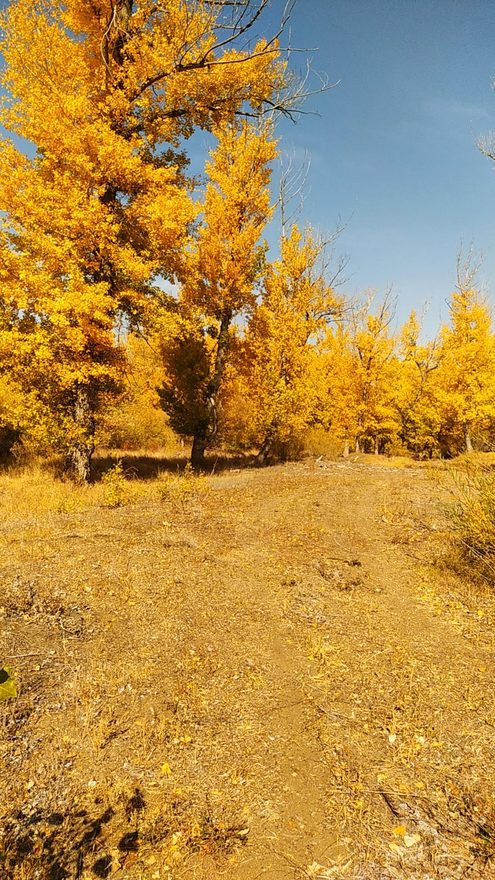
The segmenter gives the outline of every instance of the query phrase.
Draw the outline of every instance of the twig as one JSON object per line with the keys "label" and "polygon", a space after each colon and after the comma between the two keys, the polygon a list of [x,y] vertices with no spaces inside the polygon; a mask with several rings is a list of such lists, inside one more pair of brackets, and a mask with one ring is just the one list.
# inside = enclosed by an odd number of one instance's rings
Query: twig
{"label": "twig", "polygon": [[389,793],[381,788],[376,789],[376,793],[379,793],[382,797],[392,813],[396,818],[401,819],[403,815],[398,811],[390,798]]}
{"label": "twig", "polygon": [[7,654],[6,656],[12,659],[18,659],[25,658],[42,656],[46,656],[46,652],[30,652],[32,653],[20,654]]}
{"label": "twig", "polygon": [[313,703],[316,709],[317,709],[323,714],[331,718],[335,718],[349,722],[356,720],[352,717],[337,713],[327,710],[319,704]]}

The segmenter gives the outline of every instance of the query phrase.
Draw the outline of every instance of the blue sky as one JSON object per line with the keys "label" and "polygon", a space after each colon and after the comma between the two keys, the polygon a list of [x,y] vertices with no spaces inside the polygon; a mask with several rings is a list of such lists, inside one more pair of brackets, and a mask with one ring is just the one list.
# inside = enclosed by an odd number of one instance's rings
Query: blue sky
{"label": "blue sky", "polygon": [[[278,130],[283,151],[301,160],[307,150],[312,160],[300,222],[312,223],[323,231],[332,231],[339,216],[347,224],[339,247],[350,257],[346,290],[353,295],[370,287],[382,292],[391,284],[398,300],[397,317],[401,321],[411,309],[429,303],[425,329],[431,334],[447,316],[446,300],[455,283],[456,256],[462,242],[484,256],[479,278],[491,302],[495,305],[495,166],[477,150],[477,140],[495,130],[495,93],[491,88],[495,70],[495,7],[492,0],[298,0],[291,20],[291,45],[319,49],[312,54],[314,70],[326,74],[336,87],[307,101],[306,108],[320,115],[302,115],[296,125],[284,120]],[[266,23],[268,30],[281,14],[282,0],[274,0]],[[294,53],[291,63],[294,68],[305,63],[304,57]]]}

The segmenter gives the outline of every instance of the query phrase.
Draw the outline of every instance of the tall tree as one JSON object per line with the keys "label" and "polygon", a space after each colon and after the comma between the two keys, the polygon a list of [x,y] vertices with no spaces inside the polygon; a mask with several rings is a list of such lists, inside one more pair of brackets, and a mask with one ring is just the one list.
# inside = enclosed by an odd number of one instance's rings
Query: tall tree
{"label": "tall tree", "polygon": [[262,40],[247,50],[236,49],[236,43],[254,23],[267,2],[214,4],[201,0],[165,0],[161,2],[122,0],[40,0],[11,2],[2,20],[5,68],[1,83],[7,94],[0,120],[7,130],[35,145],[37,155],[29,159],[16,143],[4,138],[0,142],[0,281],[0,370],[8,371],[53,421],[55,442],[67,452],[78,479],[89,479],[96,413],[100,396],[118,386],[123,356],[113,333],[117,315],[124,311],[132,321],[140,319],[155,291],[154,282],[160,277],[174,279],[182,270],[185,246],[196,212],[185,173],[185,158],[178,147],[198,126],[208,129],[230,124],[237,112],[259,114],[283,84],[284,70],[275,41]]}
{"label": "tall tree", "polygon": [[354,376],[357,394],[357,418],[356,451],[373,451],[378,454],[396,432],[398,425],[392,402],[395,339],[390,333],[392,314],[389,297],[386,296],[374,314],[370,313],[370,301],[365,303],[351,314],[350,327],[351,343],[356,359],[356,370]]}
{"label": "tall tree", "polygon": [[258,462],[263,465],[269,458],[276,443],[283,444],[301,437],[305,429],[319,418],[323,386],[320,360],[317,354],[317,345],[330,321],[341,311],[342,304],[327,276],[325,256],[325,243],[308,228],[303,234],[295,225],[288,234],[282,236],[280,258],[268,266],[261,296],[248,327],[243,348],[242,370],[246,396],[252,400],[260,446]]}
{"label": "tall tree", "polygon": [[261,278],[264,264],[264,249],[258,242],[271,213],[269,185],[271,171],[270,164],[277,152],[269,127],[243,123],[225,126],[216,132],[218,141],[206,166],[208,180],[202,210],[202,220],[195,243],[185,267],[180,303],[181,313],[189,317],[189,325],[182,325],[183,331],[172,344],[163,348],[169,376],[162,392],[164,404],[178,430],[193,436],[191,460],[194,467],[201,467],[206,449],[214,440],[218,430],[218,401],[225,370],[234,319],[245,316],[254,308],[257,286]]}
{"label": "tall tree", "polygon": [[473,452],[473,435],[488,428],[495,418],[495,347],[490,310],[483,297],[473,284],[474,276],[472,272],[458,270],[458,285],[450,299],[450,325],[443,328],[440,337],[441,344],[440,348],[441,362],[436,378],[438,399],[443,421],[442,429],[445,451],[450,454],[462,451]]}
{"label": "tall tree", "polygon": [[410,451],[419,456],[432,456],[438,449],[438,437],[441,419],[435,389],[435,373],[439,365],[439,352],[436,340],[422,344],[419,340],[421,327],[416,314],[413,310],[401,330],[398,342],[398,359],[396,363],[396,378],[393,391],[393,406],[397,410],[400,420],[399,437],[403,445]]}
{"label": "tall tree", "polygon": [[352,339],[348,323],[344,320],[339,320],[334,327],[329,328],[324,340],[321,354],[324,366],[326,398],[324,408],[325,416],[324,423],[331,428],[332,433],[342,444],[342,453],[345,458],[349,455],[351,444],[355,445],[358,432],[360,393],[358,377],[359,369],[359,362],[352,344]]}

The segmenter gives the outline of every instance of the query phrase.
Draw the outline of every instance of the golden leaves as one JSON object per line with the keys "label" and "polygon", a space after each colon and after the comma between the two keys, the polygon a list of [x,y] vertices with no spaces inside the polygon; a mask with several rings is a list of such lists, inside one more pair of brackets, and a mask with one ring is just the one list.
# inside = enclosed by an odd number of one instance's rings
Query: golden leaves
{"label": "golden leaves", "polygon": [[415,846],[421,842],[421,836],[417,833],[408,833],[406,825],[401,825],[396,827],[392,830],[392,834],[401,840],[402,846],[395,842],[389,843],[389,849],[399,855],[400,855],[404,852],[404,848],[409,849]]}
{"label": "golden leaves", "polygon": [[240,125],[227,125],[216,131],[217,143],[206,166],[209,177],[202,208],[203,214],[197,241],[191,253],[184,279],[184,295],[187,302],[209,316],[218,317],[225,312],[237,313],[252,305],[256,283],[259,278],[261,266],[257,244],[264,227],[271,215],[269,185],[270,177],[270,164],[276,154],[276,147],[268,128],[258,128],[244,123]]}
{"label": "golden leaves", "polygon": [[[0,346],[17,350],[3,364],[26,394],[37,394],[68,436],[72,434],[70,394],[77,383],[94,386],[96,395],[119,384],[123,361],[114,334],[116,315],[123,310],[142,320],[156,293],[154,286],[157,276],[200,278],[210,287],[209,312],[215,314],[220,305],[240,310],[251,294],[259,260],[256,243],[269,214],[268,165],[276,150],[266,133],[232,125],[233,115],[247,101],[258,107],[281,82],[283,71],[275,44],[259,43],[251,53],[217,47],[216,11],[171,0],[165,10],[144,1],[131,17],[116,15],[113,5],[78,2],[35,4],[22,0],[10,5],[4,17],[5,100],[1,120],[4,126],[34,144],[38,153],[31,160],[6,139],[0,146],[0,210],[4,213],[2,255],[3,302],[10,318]],[[196,256],[185,273],[191,228],[198,211],[183,173],[184,157],[173,154],[180,138],[191,134],[195,126],[217,127],[219,147],[212,160],[205,206],[208,231],[199,236]]]}
{"label": "golden leaves", "polygon": [[322,253],[322,245],[309,229],[303,234],[295,227],[281,240],[281,258],[266,268],[261,301],[253,311],[244,342],[239,349],[239,380],[243,394],[251,400],[255,431],[260,442],[267,431],[276,428],[277,438],[283,442],[300,435],[315,417],[319,397],[324,395],[322,360],[318,357],[317,346],[318,337],[326,323],[325,315],[336,307],[337,300],[333,291],[325,281],[323,272],[319,264]]}

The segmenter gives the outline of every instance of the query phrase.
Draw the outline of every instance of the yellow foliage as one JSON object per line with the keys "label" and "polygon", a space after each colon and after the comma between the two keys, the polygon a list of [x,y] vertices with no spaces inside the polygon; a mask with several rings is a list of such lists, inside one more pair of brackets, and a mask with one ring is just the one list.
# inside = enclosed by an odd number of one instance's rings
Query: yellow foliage
{"label": "yellow foliage", "polygon": [[[234,37],[224,40],[221,4],[188,4],[175,0],[160,5],[145,0],[135,9],[125,0],[95,4],[85,0],[48,0],[43,4],[14,0],[2,16],[4,69],[2,83],[6,96],[0,114],[0,121],[6,130],[35,145],[36,157],[25,156],[9,138],[0,139],[0,282],[0,369],[11,374],[33,405],[46,411],[45,440],[70,452],[81,477],[87,479],[94,440],[94,417],[102,397],[119,390],[125,359],[113,333],[119,314],[126,313],[132,322],[142,321],[150,304],[157,299],[156,278],[182,275],[188,242],[197,211],[184,170],[187,160],[177,145],[197,127],[228,133],[236,111],[249,104],[255,114],[283,83],[284,69],[276,43],[259,42],[251,52],[237,50]],[[41,421],[33,411],[24,421],[31,428]]]}
{"label": "yellow foliage", "polygon": [[421,457],[430,456],[439,449],[440,416],[436,392],[435,372],[439,364],[439,352],[435,341],[420,345],[419,338],[421,328],[415,312],[412,312],[402,329],[399,338],[399,361],[394,390],[394,405],[400,420],[400,437],[405,447]]}
{"label": "yellow foliage", "polygon": [[208,178],[202,209],[202,220],[185,264],[180,300],[180,312],[175,321],[175,328],[162,345],[166,374],[161,393],[164,407],[169,415],[172,426],[178,433],[194,437],[193,457],[200,464],[207,445],[212,443],[217,435],[219,416],[219,398],[234,336],[233,319],[254,309],[257,289],[264,267],[264,248],[258,244],[262,231],[271,214],[269,187],[271,162],[277,152],[269,128],[242,123],[216,130],[217,144],[206,167]]}
{"label": "yellow foliage", "polygon": [[112,468],[105,472],[101,481],[104,488],[104,504],[108,507],[113,508],[122,506],[128,503],[132,498],[132,494],[122,466],[122,462],[117,462]]}
{"label": "yellow foliage", "polygon": [[208,494],[210,487],[207,478],[203,475],[195,474],[189,463],[182,473],[176,475],[162,474],[157,484],[158,497],[165,502],[170,502],[174,505],[184,508],[193,500],[198,500]]}
{"label": "yellow foliage", "polygon": [[257,245],[265,225],[271,215],[269,185],[271,174],[270,164],[276,155],[276,147],[268,127],[258,128],[245,122],[216,130],[217,144],[206,167],[208,179],[202,211],[203,217],[197,241],[188,266],[183,293],[184,300],[192,309],[220,322],[225,314],[238,314],[253,306],[255,301],[255,286],[262,268],[261,255]]}
{"label": "yellow foliage", "polygon": [[476,289],[460,287],[452,296],[450,307],[451,319],[450,326],[442,328],[440,339],[440,364],[436,377],[436,389],[438,404],[442,419],[445,451],[450,454],[464,451],[471,452],[474,435],[488,430],[495,420],[495,348],[491,316],[487,305]]}
{"label": "yellow foliage", "polygon": [[321,360],[318,356],[317,347],[329,320],[339,312],[342,304],[326,281],[323,269],[320,264],[324,246],[309,229],[303,234],[294,226],[290,233],[282,238],[280,259],[267,268],[263,285],[261,302],[255,307],[239,352],[238,382],[247,398],[253,401],[251,408],[254,423],[250,427],[250,432],[257,443],[263,442],[271,447],[275,443],[285,444],[300,437],[308,426],[318,419],[321,400],[324,394],[324,377]]}
{"label": "yellow foliage", "polygon": [[[260,39],[247,51],[238,40],[247,17],[229,32],[224,3],[92,0],[13,0],[0,17],[3,57],[0,153],[0,448],[7,448],[20,433],[40,449],[64,451],[81,480],[88,479],[96,439],[143,448],[173,443],[172,431],[192,437],[198,461],[219,435],[241,445],[298,444],[309,427],[324,427],[341,446],[379,452],[404,449],[420,456],[466,452],[495,438],[495,347],[489,309],[469,279],[452,294],[450,326],[443,328],[437,342],[421,343],[419,322],[413,313],[397,336],[391,332],[391,309],[387,300],[373,312],[370,302],[345,310],[325,276],[322,244],[311,230],[302,233],[295,227],[281,238],[280,257],[268,265],[262,233],[271,216],[270,175],[277,148],[271,124],[259,122],[284,84],[286,73],[277,41]],[[188,174],[184,144],[198,127],[215,135],[203,192]],[[146,328],[160,357],[145,357],[131,333]]]}
{"label": "yellow foliage", "polygon": [[158,389],[164,382],[164,372],[155,336],[148,340],[131,334],[125,342],[126,358],[126,368],[123,380],[123,392],[115,401],[112,397],[103,408],[97,424],[96,440],[100,446],[125,450],[137,449],[154,451],[160,449],[174,452],[178,442],[161,407]]}

